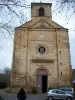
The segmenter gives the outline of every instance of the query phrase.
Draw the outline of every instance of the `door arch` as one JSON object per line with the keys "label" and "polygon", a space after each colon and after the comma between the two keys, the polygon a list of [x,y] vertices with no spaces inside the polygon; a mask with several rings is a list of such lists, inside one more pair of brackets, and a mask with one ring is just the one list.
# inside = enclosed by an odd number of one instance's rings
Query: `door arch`
{"label": "door arch", "polygon": [[47,91],[47,85],[48,81],[47,83],[48,79],[48,74],[46,70],[45,69],[41,69],[37,71],[36,78],[36,83],[37,91],[40,93],[46,93]]}

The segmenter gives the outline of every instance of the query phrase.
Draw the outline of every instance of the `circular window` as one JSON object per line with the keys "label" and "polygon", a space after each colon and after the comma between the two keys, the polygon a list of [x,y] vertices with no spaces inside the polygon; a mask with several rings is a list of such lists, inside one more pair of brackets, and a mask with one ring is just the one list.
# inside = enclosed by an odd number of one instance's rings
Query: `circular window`
{"label": "circular window", "polygon": [[41,53],[44,53],[45,52],[45,48],[43,47],[39,47],[38,51]]}

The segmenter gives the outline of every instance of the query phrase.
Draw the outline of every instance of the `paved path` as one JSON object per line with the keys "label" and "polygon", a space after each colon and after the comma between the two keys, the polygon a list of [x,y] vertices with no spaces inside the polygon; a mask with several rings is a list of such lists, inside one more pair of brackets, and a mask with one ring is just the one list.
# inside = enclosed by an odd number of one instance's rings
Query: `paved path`
{"label": "paved path", "polygon": [[[25,100],[47,100],[46,96],[44,95],[46,94],[27,94],[27,99]],[[1,97],[2,96],[4,100],[18,100],[17,97],[17,95],[15,94],[9,93],[5,93],[1,91],[0,92]],[[75,99],[74,98],[74,100],[75,100]]]}
{"label": "paved path", "polygon": [[[27,100],[46,100],[46,98],[45,94],[27,94]],[[16,94],[6,93],[0,91],[0,95],[5,99],[3,100],[18,100]]]}

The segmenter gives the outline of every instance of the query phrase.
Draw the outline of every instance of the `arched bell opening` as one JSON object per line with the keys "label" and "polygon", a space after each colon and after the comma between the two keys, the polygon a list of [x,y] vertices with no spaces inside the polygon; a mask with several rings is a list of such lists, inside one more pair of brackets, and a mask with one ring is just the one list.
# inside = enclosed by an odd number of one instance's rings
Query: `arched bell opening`
{"label": "arched bell opening", "polygon": [[39,10],[39,16],[44,16],[44,8],[42,6]]}

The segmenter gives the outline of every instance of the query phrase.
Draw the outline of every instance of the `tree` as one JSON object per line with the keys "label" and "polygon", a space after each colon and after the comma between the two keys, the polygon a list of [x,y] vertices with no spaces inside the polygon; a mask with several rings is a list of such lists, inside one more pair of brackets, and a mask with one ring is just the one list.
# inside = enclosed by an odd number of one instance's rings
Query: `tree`
{"label": "tree", "polygon": [[5,69],[4,67],[4,72],[7,77],[8,83],[7,83],[9,87],[10,83],[10,77],[11,69],[7,67]]}
{"label": "tree", "polygon": [[10,68],[6,67],[5,69],[4,67],[4,72],[6,75],[10,74]]}
{"label": "tree", "polygon": [[65,20],[69,21],[71,17],[72,18],[74,16],[75,12],[75,0],[54,0],[54,1],[56,5],[55,6],[55,10],[53,11],[56,11],[58,13],[63,13],[65,18]]}
{"label": "tree", "polygon": [[22,22],[27,20],[27,16],[25,16],[26,10],[28,10],[30,7],[30,5],[27,5],[25,0],[0,0],[0,33],[5,36],[6,36],[8,32],[9,36],[12,36],[13,34],[14,27],[18,26],[17,25],[17,21],[18,23],[19,25],[21,22],[24,23]]}
{"label": "tree", "polygon": [[19,26],[27,21],[28,19],[27,12],[29,12],[28,14],[30,14],[30,12],[29,8],[30,10],[30,5],[28,5],[26,0],[0,0],[0,51],[3,50],[5,43],[4,45],[4,41],[5,41],[9,40],[13,42],[14,35],[14,31],[15,27]]}

